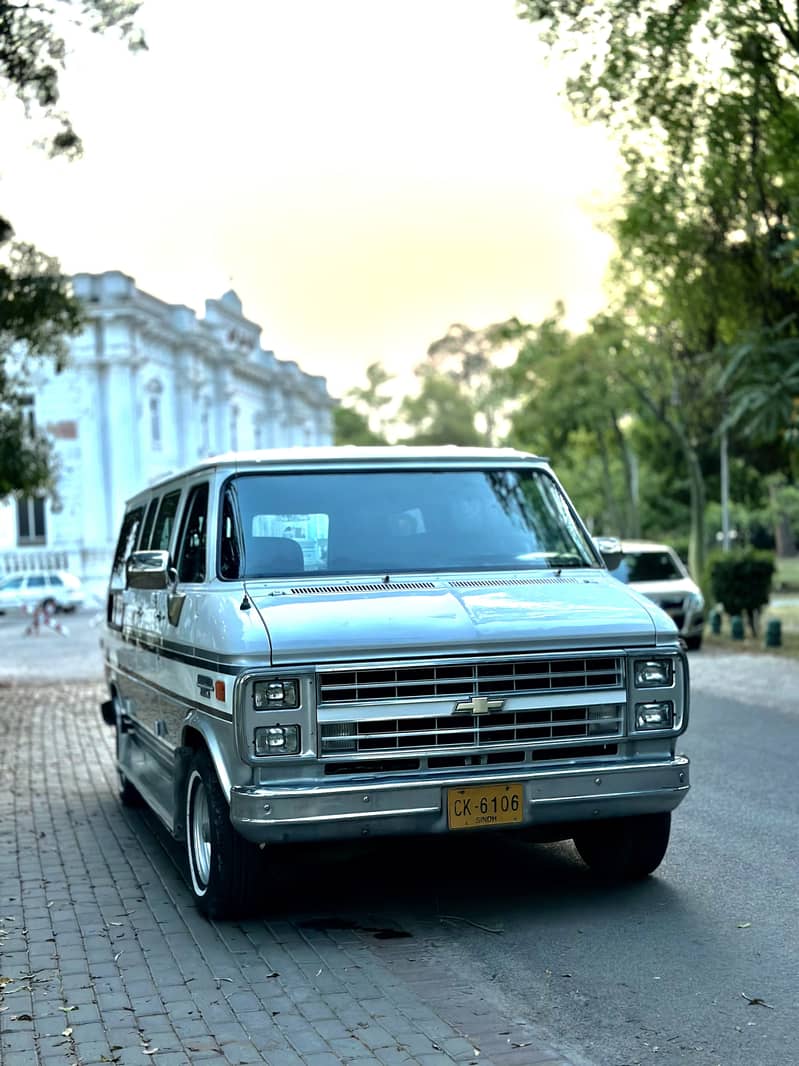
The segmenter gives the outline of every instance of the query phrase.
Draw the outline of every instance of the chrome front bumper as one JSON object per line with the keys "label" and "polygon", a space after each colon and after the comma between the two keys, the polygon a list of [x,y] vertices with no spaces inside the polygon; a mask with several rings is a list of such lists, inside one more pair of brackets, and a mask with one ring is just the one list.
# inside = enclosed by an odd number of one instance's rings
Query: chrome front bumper
{"label": "chrome front bumper", "polygon": [[599,767],[529,770],[475,777],[444,777],[421,780],[398,780],[276,788],[262,786],[232,787],[230,799],[230,822],[244,837],[259,843],[313,842],[401,835],[425,835],[450,832],[447,815],[447,789],[521,783],[524,795],[522,821],[514,827],[596,820],[613,817],[670,811],[677,807],[689,790],[689,759],[681,755],[666,761],[603,765]]}

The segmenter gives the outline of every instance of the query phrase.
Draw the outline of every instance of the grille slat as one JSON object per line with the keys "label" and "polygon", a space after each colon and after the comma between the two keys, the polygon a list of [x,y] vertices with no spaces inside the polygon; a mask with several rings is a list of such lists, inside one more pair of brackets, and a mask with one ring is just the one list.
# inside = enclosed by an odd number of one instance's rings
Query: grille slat
{"label": "grille slat", "polygon": [[456,747],[478,750],[503,744],[534,744],[563,738],[614,737],[621,733],[623,718],[623,705],[603,705],[602,712],[613,713],[613,717],[591,718],[591,707],[559,708],[489,714],[485,716],[459,715],[352,722],[321,726],[322,755],[340,755],[344,750],[355,754],[417,750],[421,752]]}
{"label": "grille slat", "polygon": [[369,667],[319,673],[319,706],[329,706],[347,703],[372,703],[383,700],[427,699],[445,696],[462,696],[465,700],[476,695],[507,696],[520,693],[549,691],[576,692],[622,687],[624,683],[623,660],[618,655],[558,659],[534,659],[509,662],[481,662],[457,664],[427,664],[381,668]]}

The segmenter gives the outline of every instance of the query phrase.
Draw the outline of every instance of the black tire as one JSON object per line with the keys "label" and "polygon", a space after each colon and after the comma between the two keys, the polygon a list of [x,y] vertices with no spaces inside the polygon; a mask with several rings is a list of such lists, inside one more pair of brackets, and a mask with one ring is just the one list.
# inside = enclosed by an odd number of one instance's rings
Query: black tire
{"label": "black tire", "polygon": [[700,650],[702,643],[702,635],[694,636],[685,638],[688,650]]}
{"label": "black tire", "polygon": [[639,880],[648,876],[658,867],[665,855],[669,843],[671,816],[669,812],[619,818],[588,825],[574,836],[574,844],[580,856],[596,875],[606,880],[623,881]]}
{"label": "black tire", "polygon": [[260,894],[259,870],[261,857],[258,849],[234,830],[229,819],[229,808],[209,756],[205,750],[197,750],[190,760],[185,785],[185,814],[186,844],[189,872],[189,884],[198,907],[210,919],[223,919],[243,916],[253,911]]}

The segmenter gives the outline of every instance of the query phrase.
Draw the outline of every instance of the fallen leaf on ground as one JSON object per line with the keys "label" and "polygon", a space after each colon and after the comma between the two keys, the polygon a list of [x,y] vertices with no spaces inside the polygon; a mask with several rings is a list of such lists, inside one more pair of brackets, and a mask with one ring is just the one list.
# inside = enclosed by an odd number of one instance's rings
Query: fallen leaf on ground
{"label": "fallen leaf on ground", "polygon": [[759,997],[751,997],[742,991],[741,996],[746,999],[749,1005],[759,1005],[773,1010],[775,1008]]}

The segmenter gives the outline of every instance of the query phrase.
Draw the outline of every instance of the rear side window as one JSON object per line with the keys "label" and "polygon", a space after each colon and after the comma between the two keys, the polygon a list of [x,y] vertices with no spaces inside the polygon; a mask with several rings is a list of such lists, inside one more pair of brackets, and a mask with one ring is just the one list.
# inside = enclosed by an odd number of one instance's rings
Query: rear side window
{"label": "rear side window", "polygon": [[156,497],[149,504],[142,529],[141,537],[139,543],[139,549],[146,550],[149,546],[149,540],[152,530],[158,506],[158,497]]}
{"label": "rear side window", "polygon": [[113,561],[111,578],[112,582],[124,585],[125,569],[125,564],[134,547],[143,515],[143,507],[137,507],[128,512],[124,517],[117,544]]}
{"label": "rear side window", "polygon": [[163,497],[159,508],[150,545],[150,550],[168,550],[180,496],[180,490],[176,490]]}
{"label": "rear side window", "polygon": [[193,487],[186,506],[180,540],[180,548],[178,556],[178,577],[181,582],[195,583],[204,581],[206,577],[206,548],[208,500],[209,496],[208,483]]}

